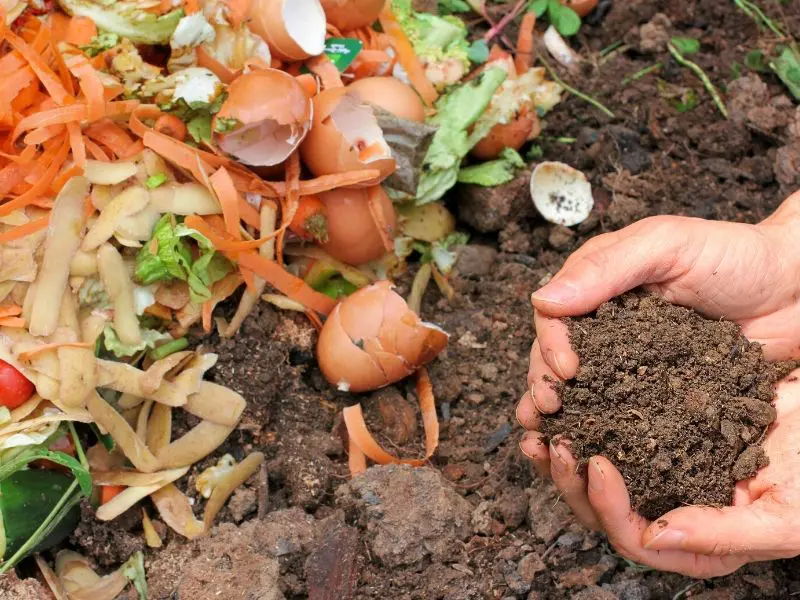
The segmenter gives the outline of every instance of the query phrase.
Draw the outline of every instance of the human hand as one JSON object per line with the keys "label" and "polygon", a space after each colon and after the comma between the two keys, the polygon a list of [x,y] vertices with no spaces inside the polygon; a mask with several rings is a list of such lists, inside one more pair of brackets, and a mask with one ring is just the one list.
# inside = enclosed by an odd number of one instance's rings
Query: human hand
{"label": "human hand", "polygon": [[[711,317],[726,317],[740,324],[746,337],[763,344],[768,359],[794,358],[800,354],[800,282],[800,263],[791,245],[800,223],[800,194],[795,194],[771,217],[758,226],[672,217],[658,217],[641,221],[621,231],[594,238],[571,256],[557,276],[533,297],[538,338],[532,350],[527,392],[517,408],[517,418],[529,432],[520,445],[542,474],[551,475],[580,520],[592,527],[607,526],[587,492],[587,482],[578,476],[566,442],[548,449],[536,431],[541,413],[553,413],[561,407],[550,381],[574,377],[579,360],[570,348],[566,328],[558,318],[588,313],[610,298],[643,284],[669,301],[694,308]],[[604,472],[612,490],[617,483],[617,502],[628,497],[620,476],[607,460],[598,457],[590,463],[589,476]],[[725,565],[728,573],[741,565],[727,557],[709,570],[708,560],[695,560],[694,572],[719,574]],[[624,503],[628,520],[647,527],[646,522],[630,513],[630,503]],[[680,571],[685,572],[689,565],[680,563]]]}
{"label": "human hand", "polygon": [[547,449],[542,442],[532,457],[539,471],[551,473],[557,486],[584,521],[605,531],[611,543],[619,553],[629,559],[661,570],[678,572],[696,578],[705,578],[725,575],[750,562],[788,558],[800,555],[800,369],[778,385],[776,403],[777,419],[770,428],[762,446],[771,462],[753,478],[736,483],[733,506],[720,508],[695,506],[678,508],[651,523],[633,511],[624,480],[618,470],[605,458],[595,456],[589,460],[588,482],[578,475],[575,461],[564,444]]}

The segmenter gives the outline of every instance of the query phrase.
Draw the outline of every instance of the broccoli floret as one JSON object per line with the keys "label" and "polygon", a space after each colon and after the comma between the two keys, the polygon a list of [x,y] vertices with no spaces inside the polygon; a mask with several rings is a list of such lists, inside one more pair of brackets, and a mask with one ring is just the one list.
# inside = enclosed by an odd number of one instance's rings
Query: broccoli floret
{"label": "broccoli floret", "polygon": [[468,32],[462,21],[456,17],[448,16],[442,17],[414,11],[411,6],[411,0],[392,0],[392,8],[399,23],[412,44],[417,55],[425,66],[426,76],[437,88],[442,89],[459,81],[469,69],[470,63],[468,56],[469,46],[467,39]]}
{"label": "broccoli floret", "polygon": [[139,44],[159,45],[168,44],[184,12],[181,8],[160,16],[148,12],[141,7],[140,3],[135,0],[112,1],[104,0],[58,0],[60,6],[68,15],[85,17],[93,21],[100,31],[110,32]]}

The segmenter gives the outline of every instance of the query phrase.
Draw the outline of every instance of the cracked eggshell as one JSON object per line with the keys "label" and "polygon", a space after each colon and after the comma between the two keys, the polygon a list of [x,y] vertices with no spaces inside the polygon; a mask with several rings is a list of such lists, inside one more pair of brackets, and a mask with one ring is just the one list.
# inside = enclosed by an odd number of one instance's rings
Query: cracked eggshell
{"label": "cracked eggshell", "polygon": [[319,366],[326,379],[342,391],[365,392],[381,388],[401,380],[432,360],[447,346],[448,334],[434,325],[423,322],[407,305],[404,299],[392,290],[392,284],[386,280],[361,289],[339,303],[328,318],[320,334],[317,350]]}
{"label": "cracked eggshell", "polygon": [[518,150],[529,140],[538,136],[541,130],[541,126],[537,115],[532,111],[518,116],[508,123],[497,123],[490,131],[470,152],[473,157],[483,161],[493,160],[497,158],[506,147]]}
{"label": "cracked eggshell", "polygon": [[591,186],[583,173],[563,163],[557,162],[542,162],[533,171],[530,182],[530,190],[534,205],[542,216],[549,222],[569,227],[583,222],[590,214],[594,204]]}
{"label": "cracked eggshell", "polygon": [[356,81],[348,86],[349,90],[358,92],[362,100],[371,104],[378,106],[400,118],[421,123],[425,121],[425,106],[416,91],[410,86],[393,77],[367,77]]}
{"label": "cracked eggshell", "polygon": [[360,187],[367,187],[378,184],[395,171],[396,162],[379,126],[371,106],[363,102],[358,91],[341,88],[329,88],[313,98],[314,116],[311,130],[300,148],[302,160],[315,177],[368,169],[377,169],[380,173],[376,179],[363,183]]}
{"label": "cracked eggshell", "polygon": [[285,61],[298,61],[322,54],[325,46],[326,26],[326,15],[319,0],[253,0],[250,6],[248,25],[252,31],[266,41],[270,48],[273,57]]}
{"label": "cracked eggshell", "polygon": [[228,87],[228,98],[218,113],[217,118],[235,119],[242,124],[230,133],[214,133],[221,149],[247,165],[258,167],[267,167],[280,164],[299,146],[308,133],[311,126],[313,106],[302,87],[293,77],[282,71],[274,69],[252,71],[239,77]]}
{"label": "cracked eggshell", "polygon": [[347,32],[356,29],[370,26],[377,20],[387,0],[322,0],[322,5],[326,15],[327,21],[342,32]]}

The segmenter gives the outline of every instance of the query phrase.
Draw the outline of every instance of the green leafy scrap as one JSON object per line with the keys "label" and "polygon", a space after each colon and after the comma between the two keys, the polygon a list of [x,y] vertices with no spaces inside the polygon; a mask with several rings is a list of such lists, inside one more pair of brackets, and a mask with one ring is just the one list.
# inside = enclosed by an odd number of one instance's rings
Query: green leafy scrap
{"label": "green leafy scrap", "polygon": [[505,148],[497,159],[463,168],[459,171],[458,183],[472,184],[487,187],[493,187],[507,183],[513,180],[519,171],[525,167],[525,162],[518,152],[511,148]]}
{"label": "green leafy scrap", "polygon": [[110,32],[100,32],[98,35],[94,36],[89,45],[80,46],[80,48],[88,57],[94,57],[116,46],[120,41],[120,37],[118,34]]}
{"label": "green leafy scrap", "polygon": [[527,10],[536,14],[539,19],[546,14],[550,22],[562,36],[567,37],[574,36],[579,30],[582,24],[580,16],[573,10],[569,7],[564,5],[558,0],[532,0],[528,6]]}
{"label": "green leafy scrap", "polygon": [[439,0],[438,4],[439,10],[441,14],[466,13],[472,10],[471,6],[463,0]]}
{"label": "green leafy scrap", "polygon": [[159,187],[164,184],[168,180],[168,176],[164,172],[159,172],[148,177],[145,184],[148,189],[155,189]]}
{"label": "green leafy scrap", "polygon": [[796,100],[800,100],[800,58],[794,49],[788,47],[783,49],[779,57],[771,62],[770,66],[787,88],[792,94]]}
{"label": "green leafy scrap", "polygon": [[684,55],[690,55],[699,52],[701,45],[699,41],[693,38],[677,36],[671,38],[671,43]]}
{"label": "green leafy scrap", "polygon": [[484,64],[488,59],[490,53],[488,46],[484,40],[480,39],[472,43],[469,48],[467,54],[470,61],[477,64]]}

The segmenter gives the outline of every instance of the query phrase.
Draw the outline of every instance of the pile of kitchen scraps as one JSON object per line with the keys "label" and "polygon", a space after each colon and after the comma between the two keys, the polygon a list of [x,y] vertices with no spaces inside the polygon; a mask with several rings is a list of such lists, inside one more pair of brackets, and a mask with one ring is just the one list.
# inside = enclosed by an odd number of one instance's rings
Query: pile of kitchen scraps
{"label": "pile of kitchen scraps", "polygon": [[[98,519],[111,520],[148,497],[167,526],[189,540],[207,532],[230,494],[260,468],[264,456],[255,452],[237,464],[228,455],[197,478],[197,492],[208,500],[201,521],[194,516],[189,498],[174,484],[196,463],[216,450],[236,427],[246,404],[238,393],[203,380],[218,356],[188,346],[187,333],[195,324],[231,337],[260,300],[305,314],[322,332],[319,351],[323,374],[342,390],[363,391],[390,384],[417,371],[418,393],[425,422],[427,457],[436,449],[438,427],[430,382],[422,366],[442,350],[448,336],[415,315],[428,278],[448,296],[454,292],[446,279],[456,259],[451,247],[466,240],[440,200],[460,179],[490,185],[505,182],[523,162],[515,150],[539,133],[539,118],[559,101],[561,89],[530,64],[530,53],[515,58],[496,47],[472,69],[464,25],[456,19],[416,13],[408,0],[357,2],[304,0],[198,1],[125,0],[117,3],[61,0],[56,4],[11,3],[0,25],[0,352],[6,388],[0,411],[1,573],[35,550],[53,546],[69,532],[83,498],[96,502]],[[131,580],[145,598],[141,554],[111,575],[98,577],[84,558],[64,550],[52,568],[40,559],[40,569],[58,597],[114,598]],[[399,461],[373,442],[357,406],[346,410],[352,472],[364,470],[367,457],[381,463]],[[389,286],[413,254],[424,264],[409,307]],[[179,439],[172,439],[172,420],[176,409],[196,416],[201,422]],[[213,315],[217,305],[243,288],[239,308],[230,323]],[[145,509],[142,522],[149,546],[162,543]],[[30,497],[43,500],[30,511]]]}

